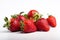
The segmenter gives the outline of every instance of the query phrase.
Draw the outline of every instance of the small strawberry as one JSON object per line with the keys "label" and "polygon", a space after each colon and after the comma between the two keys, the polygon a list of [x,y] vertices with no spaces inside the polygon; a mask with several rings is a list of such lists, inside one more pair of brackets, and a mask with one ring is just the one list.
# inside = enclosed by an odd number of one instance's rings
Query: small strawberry
{"label": "small strawberry", "polygon": [[47,19],[47,20],[50,26],[51,25],[52,27],[56,27],[56,18],[54,16],[50,15]]}
{"label": "small strawberry", "polygon": [[42,18],[36,21],[36,26],[38,30],[49,31],[50,29],[50,28],[46,19]]}
{"label": "small strawberry", "polygon": [[31,19],[34,19],[34,22],[38,20],[40,17],[41,19],[41,16],[38,11],[34,10],[30,10],[27,15],[29,15],[27,16]]}
{"label": "small strawberry", "polygon": [[28,20],[22,21],[21,22],[21,30],[26,33],[35,32],[37,29],[33,22],[32,21],[27,19]]}
{"label": "small strawberry", "polygon": [[9,22],[7,17],[6,16],[5,19],[6,25],[5,23],[4,27],[7,27],[9,31],[10,30],[12,32],[19,31],[20,29],[20,22],[15,18],[11,18],[11,20]]}

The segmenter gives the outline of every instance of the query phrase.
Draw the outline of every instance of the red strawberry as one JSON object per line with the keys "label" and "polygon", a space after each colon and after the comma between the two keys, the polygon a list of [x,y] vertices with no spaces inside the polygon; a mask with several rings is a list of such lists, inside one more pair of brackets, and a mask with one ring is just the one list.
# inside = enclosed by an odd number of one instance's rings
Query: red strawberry
{"label": "red strawberry", "polygon": [[18,14],[17,17],[18,21],[23,20],[23,21],[27,19],[22,15],[21,14],[25,12],[20,12],[19,16]]}
{"label": "red strawberry", "polygon": [[46,19],[43,18],[39,19],[37,22],[36,20],[36,25],[38,30],[49,31],[50,28]]}
{"label": "red strawberry", "polygon": [[20,30],[20,22],[15,18],[11,18],[10,23],[7,19],[9,18],[5,17],[5,22],[7,23],[3,26],[6,27],[12,32],[14,32]]}
{"label": "red strawberry", "polygon": [[40,18],[41,17],[38,11],[34,10],[31,10],[28,12],[28,16],[31,20],[31,18],[34,19],[34,22]]}
{"label": "red strawberry", "polygon": [[21,24],[21,28],[23,31],[23,32],[27,33],[31,32],[35,32],[37,30],[35,25],[34,24],[31,20],[24,20],[26,21],[22,21]]}
{"label": "red strawberry", "polygon": [[10,22],[14,22],[12,21],[17,20],[16,18],[12,18],[11,17]]}
{"label": "red strawberry", "polygon": [[16,18],[14,21],[10,23],[10,29],[9,27],[10,31],[16,31],[20,30],[20,23]]}
{"label": "red strawberry", "polygon": [[51,25],[52,27],[56,27],[56,18],[54,16],[50,15],[47,19],[47,20],[50,26]]}
{"label": "red strawberry", "polygon": [[30,10],[28,14],[29,17],[33,17],[36,12],[38,15],[38,11],[34,10]]}
{"label": "red strawberry", "polygon": [[30,18],[31,21],[34,22],[34,19]]}
{"label": "red strawberry", "polygon": [[23,20],[26,20],[24,16],[20,15],[18,15],[17,18],[19,21],[21,20],[25,21]]}

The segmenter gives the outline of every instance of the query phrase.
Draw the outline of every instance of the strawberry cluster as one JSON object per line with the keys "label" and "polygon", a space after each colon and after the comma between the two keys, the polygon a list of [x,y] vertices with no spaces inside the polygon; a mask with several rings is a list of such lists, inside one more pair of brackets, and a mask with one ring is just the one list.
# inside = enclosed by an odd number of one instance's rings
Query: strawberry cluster
{"label": "strawberry cluster", "polygon": [[6,16],[4,19],[5,23],[6,22],[3,27],[8,27],[6,28],[12,32],[21,31],[25,33],[28,33],[38,31],[46,31],[46,32],[50,30],[50,26],[55,27],[56,27],[56,18],[54,16],[50,15],[49,14],[48,18],[44,19],[46,18],[42,18],[42,13],[41,15],[38,11],[34,10],[31,10],[27,13],[29,14],[20,15],[25,12],[20,12],[20,14],[11,15],[11,19],[9,20]]}

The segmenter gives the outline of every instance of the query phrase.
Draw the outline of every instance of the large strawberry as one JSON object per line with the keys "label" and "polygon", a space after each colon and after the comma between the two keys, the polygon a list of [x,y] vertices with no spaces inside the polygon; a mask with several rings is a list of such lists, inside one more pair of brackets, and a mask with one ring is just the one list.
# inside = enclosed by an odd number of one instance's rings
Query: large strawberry
{"label": "large strawberry", "polygon": [[28,12],[28,16],[29,18],[34,20],[34,22],[38,20],[41,16],[38,11],[34,10],[31,10]]}
{"label": "large strawberry", "polygon": [[56,27],[56,18],[54,16],[50,15],[47,19],[47,20],[50,26],[51,25],[52,27]]}
{"label": "large strawberry", "polygon": [[47,31],[49,31],[50,28],[46,19],[42,18],[36,21],[36,26],[38,30]]}
{"label": "large strawberry", "polygon": [[21,22],[21,30],[26,33],[33,32],[35,32],[37,29],[33,22],[32,21],[27,19],[28,20],[23,21],[19,21]]}
{"label": "large strawberry", "polygon": [[5,19],[6,25],[5,23],[4,27],[7,27],[9,31],[10,30],[12,32],[14,32],[20,30],[20,22],[15,18],[11,18],[11,20],[9,22],[7,17],[6,16]]}

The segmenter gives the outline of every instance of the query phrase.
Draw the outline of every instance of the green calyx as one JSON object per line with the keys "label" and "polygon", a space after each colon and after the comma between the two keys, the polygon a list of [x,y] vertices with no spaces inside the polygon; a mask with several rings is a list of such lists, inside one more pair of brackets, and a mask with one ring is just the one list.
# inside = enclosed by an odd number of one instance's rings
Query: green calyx
{"label": "green calyx", "polygon": [[20,21],[20,28],[22,32],[24,28],[24,22],[22,21]]}
{"label": "green calyx", "polygon": [[10,22],[9,22],[7,17],[5,17],[4,20],[6,22],[3,27],[5,27],[9,28],[10,26]]}
{"label": "green calyx", "polygon": [[28,15],[26,14],[22,15],[27,19],[28,19]]}
{"label": "green calyx", "polygon": [[5,16],[4,21],[7,22],[8,20],[7,16],[6,18]]}
{"label": "green calyx", "polygon": [[36,21],[41,18],[42,18],[42,15],[38,13],[36,13],[33,15],[33,19]]}
{"label": "green calyx", "polygon": [[13,18],[15,18],[19,15],[15,14],[10,16]]}
{"label": "green calyx", "polygon": [[17,18],[17,16],[22,14],[23,13],[25,12],[21,12],[18,14],[11,15],[12,18]]}

